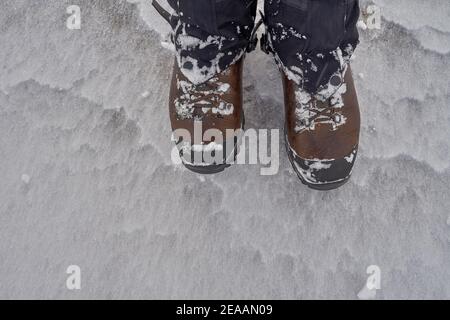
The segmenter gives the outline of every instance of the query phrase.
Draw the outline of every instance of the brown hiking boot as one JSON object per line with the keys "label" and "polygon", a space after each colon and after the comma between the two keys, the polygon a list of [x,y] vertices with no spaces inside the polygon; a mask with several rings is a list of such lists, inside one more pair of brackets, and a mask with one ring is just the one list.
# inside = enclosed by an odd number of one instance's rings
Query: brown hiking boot
{"label": "brown hiking boot", "polygon": [[313,96],[307,93],[283,74],[283,78],[285,94],[286,118],[285,138],[289,157],[294,169],[302,182],[311,188],[319,190],[330,190],[340,187],[349,180],[357,156],[360,128],[360,115],[358,101],[351,71],[349,66],[343,80],[337,73],[331,79],[329,86]]}
{"label": "brown hiking boot", "polygon": [[207,174],[220,172],[234,162],[238,152],[238,138],[237,134],[244,124],[244,117],[242,105],[242,71],[243,59],[242,59],[206,82],[199,84],[194,84],[186,78],[180,70],[178,65],[175,61],[171,86],[169,107],[171,124],[174,133],[173,137],[178,149],[182,162],[188,169],[197,173]]}
{"label": "brown hiking boot", "polygon": [[[245,4],[238,0],[235,5],[210,1],[167,1],[173,11],[168,11],[156,1],[152,0],[155,10],[171,25],[170,40],[176,55],[171,86],[169,106],[171,124],[173,131],[173,138],[177,145],[176,154],[172,154],[172,160],[178,162],[180,156],[182,163],[189,169],[198,173],[214,173],[222,171],[235,161],[244,123],[244,116],[242,108],[242,66],[246,53],[253,51],[258,43],[257,30],[263,21],[254,24],[256,8],[256,0]],[[216,19],[215,10],[223,12],[223,16]]]}

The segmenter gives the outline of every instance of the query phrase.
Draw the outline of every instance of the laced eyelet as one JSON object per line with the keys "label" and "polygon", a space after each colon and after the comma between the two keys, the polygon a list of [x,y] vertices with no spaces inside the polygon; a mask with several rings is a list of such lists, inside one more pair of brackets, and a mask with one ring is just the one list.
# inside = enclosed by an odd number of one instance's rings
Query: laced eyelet
{"label": "laced eyelet", "polygon": [[336,124],[340,124],[342,120],[342,116],[341,115],[336,113],[336,114],[333,115],[333,120]]}
{"label": "laced eyelet", "polygon": [[299,121],[301,126],[304,127],[309,127],[311,123],[309,119],[305,118],[306,119],[302,119]]}
{"label": "laced eyelet", "polygon": [[334,86],[340,86],[343,82],[342,78],[341,77],[337,75],[333,75],[330,80],[330,84]]}

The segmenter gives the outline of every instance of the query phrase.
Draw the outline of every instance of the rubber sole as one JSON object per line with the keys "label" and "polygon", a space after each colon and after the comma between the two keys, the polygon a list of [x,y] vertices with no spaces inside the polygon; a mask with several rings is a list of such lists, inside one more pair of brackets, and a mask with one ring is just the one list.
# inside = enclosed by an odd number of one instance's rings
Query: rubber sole
{"label": "rubber sole", "polygon": [[207,166],[198,166],[190,165],[183,163],[184,166],[189,170],[195,173],[200,174],[206,175],[215,174],[222,172],[227,168],[231,166],[230,164],[211,165]]}
{"label": "rubber sole", "polygon": [[335,182],[326,183],[320,184],[316,184],[308,182],[301,174],[298,170],[294,162],[295,162],[294,152],[289,145],[286,133],[285,136],[285,143],[287,154],[292,166],[300,181],[306,186],[311,189],[319,191],[330,191],[341,187],[347,183],[350,179],[350,176],[342,180]]}

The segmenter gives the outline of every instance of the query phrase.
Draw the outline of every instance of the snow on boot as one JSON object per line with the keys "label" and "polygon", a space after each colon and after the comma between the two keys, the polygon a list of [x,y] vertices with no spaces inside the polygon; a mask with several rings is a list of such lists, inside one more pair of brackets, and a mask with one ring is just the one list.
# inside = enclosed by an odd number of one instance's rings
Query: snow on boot
{"label": "snow on boot", "polygon": [[175,13],[169,13],[154,0],[153,4],[158,11],[170,24],[173,30],[171,37],[176,53],[170,92],[169,108],[173,137],[183,164],[192,171],[205,174],[221,172],[235,162],[244,123],[242,91],[242,79],[243,61],[246,53],[251,51],[256,47],[257,39],[254,24],[256,12],[256,0],[233,0],[217,2],[208,0],[168,0]]}
{"label": "snow on boot", "polygon": [[311,188],[319,190],[330,190],[340,187],[349,180],[357,156],[360,128],[360,112],[356,92],[350,67],[347,68],[343,79],[336,75],[331,78],[330,86],[313,96],[283,75],[285,95],[286,117],[285,137],[288,155],[295,171],[303,183]]}
{"label": "snow on boot", "polygon": [[175,141],[180,152],[180,156],[185,166],[192,171],[204,174],[221,172],[233,162],[238,153],[239,131],[244,125],[244,115],[242,105],[242,60],[227,69],[206,82],[196,85],[189,81],[180,70],[175,62],[171,86],[169,106],[170,118]]}
{"label": "snow on boot", "polygon": [[357,153],[360,127],[360,113],[351,71],[349,67],[350,58],[359,42],[359,35],[356,26],[360,13],[358,0],[324,0],[318,1],[296,0],[265,1],[265,21],[266,32],[261,42],[262,48],[266,53],[272,53],[282,73],[285,95],[286,122],[285,126],[287,151],[294,168],[303,183],[314,189],[325,190],[336,188],[344,184],[350,177]]}

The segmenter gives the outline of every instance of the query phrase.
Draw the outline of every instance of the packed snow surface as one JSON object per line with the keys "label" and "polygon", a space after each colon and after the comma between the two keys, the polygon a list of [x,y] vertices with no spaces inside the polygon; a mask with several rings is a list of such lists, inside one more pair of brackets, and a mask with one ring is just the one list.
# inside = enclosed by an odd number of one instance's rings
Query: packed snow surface
{"label": "packed snow surface", "polygon": [[[171,163],[171,135],[167,105],[173,54],[162,45],[169,29],[145,0],[77,0],[82,15],[80,31],[66,28],[68,0],[2,0],[0,24],[0,298],[225,298],[294,299],[305,298],[377,299],[450,298],[450,19],[449,0],[373,0],[383,14],[381,30],[361,29],[361,42],[352,65],[355,79],[363,116],[361,146],[352,180],[339,190],[322,193],[305,188],[294,173],[280,140],[281,161],[278,175],[261,177],[259,165],[237,165],[218,175],[201,177]],[[244,85],[246,128],[272,129],[283,128],[283,102],[280,76],[272,58],[258,51],[246,58]],[[66,289],[67,269],[72,264],[81,268],[81,290]],[[377,265],[381,272],[381,289],[366,289],[367,267]]]}

